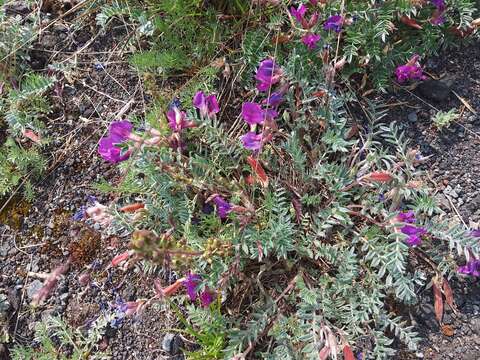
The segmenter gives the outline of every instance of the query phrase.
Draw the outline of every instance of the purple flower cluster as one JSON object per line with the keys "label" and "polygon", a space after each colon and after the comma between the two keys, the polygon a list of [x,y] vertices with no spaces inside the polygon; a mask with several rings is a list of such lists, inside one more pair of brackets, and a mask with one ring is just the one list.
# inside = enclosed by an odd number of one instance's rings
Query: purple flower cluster
{"label": "purple flower cluster", "polygon": [[432,25],[440,25],[444,24],[445,20],[444,14],[446,10],[446,6],[444,0],[431,0],[431,2],[436,8],[434,12],[430,21]]}
{"label": "purple flower cluster", "polygon": [[183,283],[187,291],[187,293],[191,301],[195,301],[198,297],[203,307],[207,307],[214,301],[215,297],[215,293],[212,292],[207,288],[199,294],[198,288],[201,282],[201,278],[198,274],[188,273],[185,280]]}
{"label": "purple flower cluster", "polygon": [[[297,21],[301,24],[303,28],[307,30],[313,28],[317,24],[319,17],[318,12],[314,12],[308,21],[305,16],[308,10],[304,4],[300,4],[297,8],[293,7],[290,8],[290,12],[292,16],[296,18]],[[317,34],[309,32],[302,37],[302,42],[306,45],[309,50],[313,50],[317,48],[317,44],[320,40],[321,36]],[[310,3],[314,6],[318,5],[313,2]]]}
{"label": "purple flower cluster", "polygon": [[428,232],[423,228],[410,225],[406,225],[401,228],[401,232],[406,235],[408,235],[408,237],[406,241],[407,245],[412,246],[417,246],[421,244],[422,240],[422,236],[426,234]]}
{"label": "purple flower cluster", "polygon": [[98,151],[101,156],[106,160],[113,163],[117,163],[128,159],[130,155],[130,150],[124,151],[120,147],[116,146],[125,142],[131,138],[131,134],[133,129],[133,125],[128,121],[119,121],[113,122],[110,126],[109,131],[109,135],[100,139]]}
{"label": "purple flower cluster", "polygon": [[305,16],[308,10],[306,6],[303,3],[296,8],[292,6],[290,10],[291,15],[296,18],[296,19],[301,25],[304,29],[310,29],[316,25],[318,21],[319,17],[319,12],[314,12],[308,20]]}
{"label": "purple flower cluster", "polygon": [[206,96],[201,90],[194,95],[193,102],[194,107],[198,109],[200,114],[201,118],[212,118],[220,111],[219,106],[215,95]]}
{"label": "purple flower cluster", "polygon": [[397,216],[397,220],[403,223],[407,224],[400,228],[400,231],[404,234],[408,236],[406,242],[408,246],[417,246],[421,244],[423,235],[427,234],[427,232],[424,228],[415,226],[410,224],[415,224],[416,220],[414,212],[410,210],[410,211],[399,213]]}
{"label": "purple flower cluster", "polygon": [[[241,114],[245,122],[247,122],[249,125],[262,124],[266,121],[271,121],[278,115],[276,111],[271,109],[263,109],[259,104],[252,102],[247,102],[242,105],[242,110]],[[279,100],[275,100],[276,103]]]}
{"label": "purple flower cluster", "polygon": [[430,0],[431,3],[440,11],[444,11],[446,8],[445,1],[443,0]]}
{"label": "purple flower cluster", "polygon": [[217,208],[217,213],[218,215],[221,219],[225,219],[231,211],[232,209],[232,205],[226,201],[221,197],[221,196],[217,195],[212,199],[215,204]]}
{"label": "purple flower cluster", "polygon": [[262,92],[267,91],[282,78],[283,72],[280,67],[278,67],[273,59],[266,59],[261,62],[257,71],[255,77],[257,81],[257,89]]}
{"label": "purple flower cluster", "polygon": [[167,113],[167,117],[171,130],[176,133],[180,133],[182,130],[188,128],[193,127],[196,125],[191,121],[187,120],[187,116],[185,112],[180,110],[179,108],[175,106],[170,109]]}
{"label": "purple flower cluster", "polygon": [[[240,137],[243,145],[246,149],[253,151],[257,151],[261,149],[266,140],[271,137],[265,135],[265,130],[271,129],[274,125],[275,119],[278,115],[277,108],[283,101],[283,95],[286,91],[288,86],[281,85],[259,104],[254,102],[245,102],[242,106],[242,110],[241,115],[243,119],[251,128],[248,133]],[[283,75],[282,69],[277,65],[273,59],[266,59],[261,62],[257,70],[255,77],[257,81],[257,89],[262,92],[270,90],[272,86],[280,82]],[[262,132],[257,135],[257,125],[263,125]]]}
{"label": "purple flower cluster", "polygon": [[462,274],[467,275],[478,277],[480,277],[480,260],[475,258],[467,262],[467,264],[458,268],[458,272]]}
{"label": "purple flower cluster", "polygon": [[313,50],[317,48],[317,44],[319,40],[320,42],[321,36],[319,35],[317,35],[313,33],[308,33],[302,37],[302,42],[306,45],[309,50]]}
{"label": "purple flower cluster", "polygon": [[326,31],[332,30],[338,33],[342,30],[342,27],[344,22],[344,18],[340,15],[331,15],[326,21],[323,26],[324,30],[328,30]]}
{"label": "purple flower cluster", "polygon": [[410,80],[423,80],[426,78],[423,74],[422,68],[418,62],[419,55],[415,55],[404,65],[398,66],[395,72],[396,78],[399,83],[404,83]]}

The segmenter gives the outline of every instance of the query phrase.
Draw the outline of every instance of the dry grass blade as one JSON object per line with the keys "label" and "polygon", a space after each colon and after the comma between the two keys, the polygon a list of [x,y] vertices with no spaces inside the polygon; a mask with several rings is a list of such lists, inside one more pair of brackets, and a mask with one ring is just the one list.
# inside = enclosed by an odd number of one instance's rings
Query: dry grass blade
{"label": "dry grass blade", "polygon": [[476,115],[477,113],[477,111],[471,106],[467,100],[460,96],[454,91],[452,89],[452,92],[462,103],[469,111]]}

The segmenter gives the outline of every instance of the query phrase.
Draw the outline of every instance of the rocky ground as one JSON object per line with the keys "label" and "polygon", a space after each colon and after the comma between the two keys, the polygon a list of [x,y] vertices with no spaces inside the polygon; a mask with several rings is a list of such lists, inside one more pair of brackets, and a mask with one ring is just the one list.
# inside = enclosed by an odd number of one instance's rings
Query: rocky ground
{"label": "rocky ground", "polygon": [[[44,32],[31,52],[32,66],[36,71],[46,71],[50,64],[63,64],[66,70],[58,73],[60,93],[53,97],[55,111],[48,123],[52,157],[47,174],[37,185],[37,199],[30,205],[15,196],[0,214],[0,294],[5,300],[0,308],[1,315],[5,318],[10,336],[18,344],[35,345],[34,327],[51,315],[61,315],[71,327],[99,326],[100,332],[99,349],[110,351],[115,359],[162,359],[179,358],[179,347],[185,339],[169,333],[176,325],[172,315],[161,305],[149,307],[140,317],[127,319],[117,316],[115,304],[152,296],[153,280],[158,278],[166,284],[171,282],[171,275],[139,267],[134,271],[145,271],[146,275],[135,282],[120,268],[109,268],[111,259],[126,249],[126,239],[112,236],[101,236],[95,227],[76,220],[75,214],[94,197],[102,203],[113,199],[107,194],[94,190],[91,185],[104,178],[113,183],[120,177],[116,168],[105,163],[96,153],[97,142],[112,120],[124,114],[131,116],[144,113],[149,97],[145,94],[143,81],[126,61],[129,49],[124,46],[131,35],[127,26],[120,23],[106,34],[91,33],[86,27],[73,26],[74,18],[67,17]],[[480,190],[478,174],[480,170],[480,116],[472,111],[480,112],[480,43],[475,43],[427,62],[427,69],[464,99],[468,106],[448,89],[442,98],[430,89],[398,90],[382,100],[389,104],[403,103],[391,107],[387,119],[402,124],[408,136],[424,155],[433,155],[427,167],[434,184],[439,184],[436,197],[444,209],[472,228],[478,228],[480,221]],[[400,355],[401,359],[417,358],[474,360],[480,358],[480,288],[478,283],[469,279],[452,282],[458,312],[447,308],[444,323],[452,326],[453,334],[442,330],[435,319],[431,289],[421,293],[421,303],[411,314],[425,340],[417,354]],[[46,304],[36,310],[29,307],[32,297],[43,283],[43,275],[65,261],[70,255],[74,261]],[[432,117],[439,109],[447,111],[455,107],[461,116],[451,126],[439,132],[432,124]],[[0,357],[8,358],[8,350],[0,344]]]}
{"label": "rocky ground", "polygon": [[[55,112],[47,122],[47,131],[51,141],[48,150],[52,155],[47,173],[37,184],[37,199],[30,205],[18,197],[11,198],[0,214],[0,294],[2,298],[2,313],[13,343],[35,346],[34,331],[37,324],[52,315],[62,316],[71,327],[86,327],[97,321],[102,335],[99,347],[114,353],[114,359],[143,359],[174,358],[182,341],[179,336],[165,335],[174,323],[162,307],[151,307],[140,317],[133,320],[116,317],[116,304],[152,296],[153,280],[158,276],[154,269],[140,284],[130,281],[122,270],[109,269],[110,259],[126,250],[126,240],[115,237],[101,236],[97,228],[76,220],[80,209],[95,199],[100,202],[109,202],[113,199],[107,194],[94,190],[93,185],[105,179],[114,184],[119,175],[116,167],[106,163],[97,155],[97,141],[106,131],[110,122],[125,115],[143,114],[149,97],[143,93],[144,84],[127,62],[128,50],[124,47],[130,35],[128,27],[118,24],[106,34],[92,34],[87,28],[74,26],[75,18],[66,18],[45,31],[31,50],[31,66],[39,72],[51,71],[51,65],[64,66],[65,71],[56,73],[58,93],[52,97]],[[42,286],[46,274],[70,257],[74,260],[68,272],[60,281],[50,299],[45,305],[37,309],[29,308],[33,296]],[[0,344],[0,359],[9,358],[8,350]]]}
{"label": "rocky ground", "polygon": [[[396,121],[405,131],[408,139],[426,156],[432,155],[425,167],[432,185],[435,184],[436,198],[444,211],[473,229],[479,228],[480,222],[480,156],[480,62],[480,43],[476,42],[427,60],[426,69],[431,76],[441,80],[421,85],[413,90],[399,89],[382,100],[388,104],[399,104],[390,108],[386,121]],[[421,302],[412,315],[414,320],[419,326],[420,333],[425,339],[420,350],[414,355],[405,355],[400,358],[453,359],[471,360],[480,359],[480,287],[478,281],[468,279],[451,282],[458,311],[454,313],[446,304],[446,315],[443,320],[445,325],[450,325],[455,332],[442,331],[434,315],[432,289],[425,290],[421,295]],[[440,131],[434,126],[433,119],[438,110],[447,111],[455,108],[459,115],[458,119],[449,126]]]}

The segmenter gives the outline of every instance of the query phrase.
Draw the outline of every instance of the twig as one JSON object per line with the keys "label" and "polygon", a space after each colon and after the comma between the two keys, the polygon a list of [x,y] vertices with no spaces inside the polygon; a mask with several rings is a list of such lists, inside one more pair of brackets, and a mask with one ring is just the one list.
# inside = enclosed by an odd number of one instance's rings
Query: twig
{"label": "twig", "polygon": [[458,210],[451,199],[450,196],[444,193],[444,195],[447,199],[455,212],[458,217],[459,218],[466,228],[468,228],[467,224],[465,222],[460,214]]}

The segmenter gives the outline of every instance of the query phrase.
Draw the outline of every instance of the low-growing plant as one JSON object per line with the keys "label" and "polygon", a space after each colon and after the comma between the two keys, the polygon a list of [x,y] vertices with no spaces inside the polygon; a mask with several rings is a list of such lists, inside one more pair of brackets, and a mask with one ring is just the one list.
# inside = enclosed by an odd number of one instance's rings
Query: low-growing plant
{"label": "low-growing plant", "polygon": [[459,115],[456,110],[457,109],[452,109],[446,112],[442,111],[438,111],[434,116],[432,121],[438,130],[442,130],[445,127],[449,127],[452,123],[453,122],[458,119]]}
{"label": "low-growing plant", "polygon": [[32,180],[42,174],[46,167],[46,159],[39,153],[35,147],[27,149],[15,141],[13,137],[8,137],[6,141],[0,148],[0,197],[5,196],[15,189],[23,182],[23,192],[27,200],[32,200],[34,193]]}
{"label": "low-growing plant", "polygon": [[95,333],[91,331],[86,337],[80,330],[70,328],[64,321],[57,317],[48,317],[45,321],[37,323],[35,331],[35,340],[38,345],[34,347],[28,346],[15,346],[10,353],[13,360],[44,360],[59,359],[63,360],[72,359],[108,359],[107,354],[97,351],[93,352],[96,348],[99,340]]}
{"label": "low-growing plant", "polygon": [[[254,353],[273,360],[279,354],[290,354],[290,358],[314,359],[356,351],[368,359],[386,359],[394,354],[393,335],[411,349],[416,349],[419,338],[413,327],[397,314],[395,304],[412,305],[417,301],[418,289],[432,280],[436,289],[446,289],[448,279],[457,272],[454,253],[464,254],[471,262],[480,252],[478,240],[466,229],[448,224],[433,200],[417,166],[423,159],[421,154],[410,148],[404,136],[392,123],[388,127],[380,121],[382,114],[373,106],[363,109],[368,116],[359,125],[348,115],[346,97],[332,87],[331,74],[322,65],[323,60],[311,55],[307,48],[300,46],[291,49],[281,66],[270,58],[261,62],[256,72],[256,102],[244,101],[240,114],[244,122],[217,118],[219,105],[214,95],[196,94],[193,100],[194,109],[173,105],[167,113],[171,134],[167,136],[153,127],[142,134],[133,132],[133,126],[127,121],[113,123],[108,137],[101,140],[99,152],[106,160],[117,163],[126,173],[119,189],[126,204],[135,196],[136,205],[124,206],[121,211],[98,205],[86,211],[113,233],[133,232],[131,252],[121,255],[122,262],[132,257],[147,260],[188,274],[184,282],[191,300],[207,307],[222,292],[227,291],[230,299],[223,305],[228,341],[224,351],[224,358],[242,358]],[[417,258],[421,265],[413,268],[411,258]]]}

